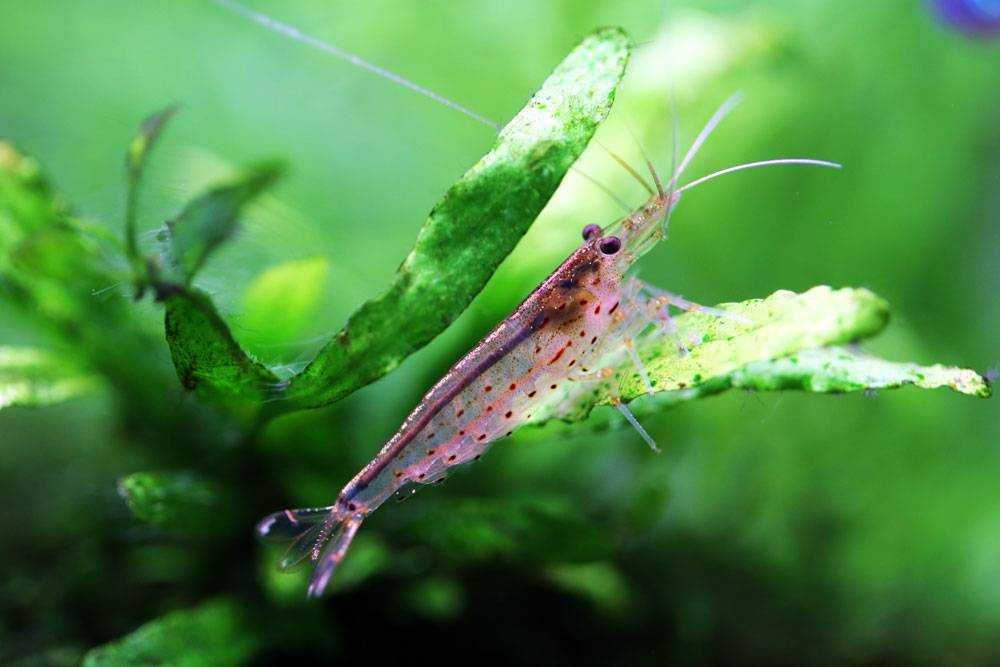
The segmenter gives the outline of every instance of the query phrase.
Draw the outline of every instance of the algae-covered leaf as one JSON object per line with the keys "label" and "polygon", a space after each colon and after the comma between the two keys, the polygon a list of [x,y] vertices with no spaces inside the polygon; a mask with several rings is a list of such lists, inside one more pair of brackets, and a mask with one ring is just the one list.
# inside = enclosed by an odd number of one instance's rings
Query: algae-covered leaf
{"label": "algae-covered leaf", "polygon": [[647,414],[669,408],[695,399],[709,396],[733,389],[756,391],[800,390],[815,393],[840,393],[899,388],[908,385],[929,389],[946,387],[963,394],[985,398],[991,396],[991,388],[987,380],[976,371],[943,365],[921,366],[917,364],[887,361],[843,346],[801,351],[779,359],[751,363],[731,373],[720,375],[690,388],[659,393],[648,400],[636,401],[633,410],[636,414]]}
{"label": "algae-covered leaf", "polygon": [[118,492],[135,518],[140,521],[172,532],[198,536],[218,531],[222,526],[219,520],[220,512],[225,514],[225,503],[222,499],[223,494],[217,485],[192,472],[183,471],[173,472],[162,471],[158,472],[136,472],[118,480]]}
{"label": "algae-covered leaf", "polygon": [[279,163],[264,163],[250,169],[233,180],[217,186],[188,203],[178,216],[167,222],[165,233],[169,249],[169,264],[166,277],[167,281],[187,284],[201,267],[211,253],[232,235],[236,228],[238,215],[244,206],[278,178],[282,169]]}
{"label": "algae-covered leaf", "polygon": [[539,214],[610,109],[630,52],[630,42],[622,30],[608,27],[589,35],[558,67],[529,102],[501,132],[493,149],[455,183],[435,206],[387,293],[363,305],[302,373],[292,379],[279,410],[313,407],[330,403],[387,374],[405,358],[437,335],[466,308]]}
{"label": "algae-covered leaf", "polygon": [[82,371],[69,362],[53,354],[33,348],[15,347],[0,347],[0,409],[13,406],[38,407],[50,405],[83,395],[96,389],[99,385],[97,378],[90,374]]}
{"label": "algae-covered leaf", "polygon": [[226,405],[232,409],[252,412],[275,388],[278,378],[265,366],[248,355],[233,338],[228,327],[207,295],[192,288],[173,288],[165,298],[165,333],[175,368],[183,386],[190,390],[196,390],[210,400]]}
{"label": "algae-covered leaf", "polygon": [[127,636],[88,652],[83,663],[87,667],[120,667],[124,665],[175,665],[188,667],[238,665],[245,664],[261,646],[261,634],[235,600],[222,598],[211,601],[193,609],[174,611],[141,626]]}
{"label": "algae-covered leaf", "polygon": [[896,388],[909,385],[929,389],[947,387],[959,393],[986,398],[992,391],[987,380],[976,371],[937,364],[931,366],[889,361],[847,348],[828,348],[804,351],[798,354],[772,361],[751,364],[730,375],[733,388],[761,390],[797,389],[820,393],[833,393]]}
{"label": "algae-covered leaf", "polygon": [[733,317],[720,317],[704,312],[687,312],[673,319],[676,326],[673,336],[653,331],[637,341],[636,350],[655,393],[647,400],[648,390],[636,366],[627,355],[619,354],[614,361],[614,376],[606,381],[569,383],[536,413],[530,423],[539,424],[554,418],[573,422],[584,418],[597,406],[613,403],[616,397],[625,403],[641,397],[632,411],[646,413],[733,388],[761,390],[800,389],[815,392],[837,392],[898,387],[909,384],[926,388],[945,386],[969,395],[989,396],[988,382],[975,371],[942,366],[925,367],[886,361],[836,346],[869,338],[883,329],[888,320],[888,304],[868,290],[819,286],[799,295],[783,290],[763,299],[719,305]]}

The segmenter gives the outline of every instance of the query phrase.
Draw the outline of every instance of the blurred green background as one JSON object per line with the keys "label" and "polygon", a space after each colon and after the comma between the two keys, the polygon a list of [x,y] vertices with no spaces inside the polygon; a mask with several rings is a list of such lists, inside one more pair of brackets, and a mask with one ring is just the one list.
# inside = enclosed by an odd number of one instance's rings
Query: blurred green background
{"label": "blurred green background", "polygon": [[[463,318],[392,374],[329,408],[281,418],[251,443],[180,391],[162,335],[160,307],[129,302],[126,287],[110,285],[93,299],[114,302],[150,343],[135,348],[138,393],[113,382],[98,394],[54,407],[0,411],[0,663],[75,664],[86,651],[174,612],[134,640],[168,664],[173,651],[222,640],[226,648],[201,653],[205,662],[432,658],[443,665],[490,655],[515,663],[663,664],[667,662],[972,664],[1000,662],[1000,414],[993,403],[916,389],[869,395],[729,394],[647,420],[665,453],[653,457],[635,433],[578,426],[520,432],[468,471],[402,505],[389,504],[367,522],[339,576],[338,593],[319,604],[305,602],[303,576],[273,573],[274,555],[251,540],[253,520],[279,507],[326,504],[392,433],[429,385],[576,246],[582,225],[614,219],[615,203],[574,174]],[[890,359],[953,363],[983,370],[997,364],[1000,317],[1000,52],[996,42],[970,40],[938,23],[922,2],[678,1],[336,2],[273,0],[252,5],[504,122],[581,37],[600,25],[622,25],[639,45],[600,141],[636,161],[633,131],[664,171],[670,162],[671,90],[685,147],[721,100],[740,89],[747,98],[693,162],[690,177],[739,162],[787,155],[842,161],[844,172],[779,168],[732,176],[692,191],[675,215],[670,238],[642,261],[642,278],[708,304],[825,284],[866,286],[891,301],[895,321],[870,349]],[[292,168],[197,280],[215,299],[238,339],[264,361],[298,370],[358,304],[384,290],[435,200],[494,142],[491,130],[399,87],[264,30],[203,0],[5,3],[0,6],[0,135],[38,160],[76,214],[118,233],[123,209],[122,154],[142,117],[172,102],[184,105],[154,154],[141,210],[144,231],[154,230],[206,184],[260,157],[283,157]],[[142,525],[130,516],[115,488],[119,477],[141,470],[194,470],[225,499],[181,527]],[[0,301],[0,344],[46,346],[54,334]],[[593,145],[580,164],[629,201],[641,201],[638,189]],[[288,261],[310,279],[300,293],[269,295],[253,280]]]}

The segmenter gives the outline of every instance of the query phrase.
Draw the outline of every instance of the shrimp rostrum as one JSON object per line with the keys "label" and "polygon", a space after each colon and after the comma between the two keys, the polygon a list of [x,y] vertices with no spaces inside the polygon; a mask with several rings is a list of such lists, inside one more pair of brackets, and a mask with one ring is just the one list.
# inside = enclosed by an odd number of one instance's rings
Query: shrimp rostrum
{"label": "shrimp rostrum", "polygon": [[[666,306],[684,309],[701,308],[696,304],[627,276],[629,268],[664,237],[671,212],[687,189],[725,173],[769,165],[806,164],[837,168],[835,163],[809,159],[789,158],[743,164],[719,171],[678,187],[678,178],[712,131],[734,105],[735,97],[717,110],[665,183],[646,160],[655,188],[630,168],[651,194],[647,201],[624,217],[606,226],[588,225],[583,229],[583,243],[506,318],[478,343],[429,390],[374,459],[345,485],[333,506],[279,511],[266,517],[257,526],[258,537],[271,542],[292,542],[279,566],[286,569],[308,560],[316,565],[307,593],[315,597],[323,593],[365,518],[396,493],[411,485],[431,484],[443,480],[451,469],[479,458],[492,443],[511,434],[515,428],[530,419],[531,412],[567,382],[609,377],[612,366],[630,358],[644,378],[646,374],[632,347],[632,338],[651,325],[662,324]],[[655,444],[621,402],[619,408],[655,450]],[[726,313],[704,309],[724,317]]]}

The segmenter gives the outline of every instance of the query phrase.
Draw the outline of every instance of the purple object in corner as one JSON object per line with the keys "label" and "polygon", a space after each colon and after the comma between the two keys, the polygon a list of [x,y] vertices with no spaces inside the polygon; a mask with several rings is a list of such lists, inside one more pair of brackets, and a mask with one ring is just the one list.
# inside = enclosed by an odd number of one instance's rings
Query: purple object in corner
{"label": "purple object in corner", "polygon": [[1000,0],[929,0],[929,4],[940,19],[947,24],[971,36],[988,38],[1000,36]]}

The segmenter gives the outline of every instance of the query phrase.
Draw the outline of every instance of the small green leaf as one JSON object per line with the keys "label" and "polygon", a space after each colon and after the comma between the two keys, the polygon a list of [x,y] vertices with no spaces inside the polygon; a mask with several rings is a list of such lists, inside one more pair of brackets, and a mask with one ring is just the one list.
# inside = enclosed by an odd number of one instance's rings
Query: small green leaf
{"label": "small green leaf", "polygon": [[261,274],[248,286],[244,298],[242,323],[255,343],[263,345],[274,345],[291,341],[307,329],[319,306],[330,267],[327,259],[320,257],[287,262],[268,269]]}
{"label": "small green leaf", "polygon": [[61,219],[63,211],[35,160],[20,153],[10,144],[0,140],[0,269],[4,269],[5,261],[4,255],[33,231],[53,225]]}
{"label": "small green leaf", "polygon": [[144,265],[138,251],[136,212],[143,171],[148,156],[165,125],[177,113],[178,107],[174,104],[149,117],[142,123],[139,132],[133,139],[128,148],[125,161],[126,165],[125,242],[126,255],[137,273],[136,279],[140,281]]}
{"label": "small green leaf", "polygon": [[83,663],[87,667],[120,667],[124,665],[178,665],[187,667],[237,665],[245,664],[261,646],[260,633],[235,600],[223,598],[211,601],[193,609],[171,612],[142,626],[123,638],[88,652]]}
{"label": "small green leaf", "polygon": [[233,338],[228,327],[216,310],[208,296],[192,288],[180,287],[172,290],[165,298],[165,334],[177,374],[185,388],[197,391],[211,401],[225,405],[236,412],[243,411],[248,418],[255,414],[257,407],[276,390],[278,379],[270,370],[247,354]]}
{"label": "small green leaf", "polygon": [[138,472],[122,478],[118,481],[118,491],[131,512],[138,520],[163,529],[188,535],[204,535],[219,527],[218,514],[224,505],[220,500],[220,491],[215,485],[190,472]]}
{"label": "small green leaf", "polygon": [[214,187],[204,194],[192,200],[176,218],[167,222],[165,233],[169,248],[169,265],[166,276],[168,282],[188,284],[212,252],[230,237],[237,227],[237,219],[243,207],[278,178],[282,169],[278,163],[266,163],[257,166],[229,182]]}
{"label": "small green leaf", "polygon": [[627,583],[618,569],[612,562],[595,562],[576,564],[559,564],[548,567],[545,572],[553,583],[564,590],[578,595],[587,599],[603,612],[609,615],[621,617],[631,603],[632,593]]}
{"label": "small green leaf", "polygon": [[589,35],[556,69],[521,112],[502,131],[493,149],[464,175],[435,206],[387,293],[363,305],[302,373],[291,380],[281,411],[326,405],[385,375],[447,327],[469,304],[534,221],[610,109],[629,56],[630,42],[622,30],[608,27]]}
{"label": "small green leaf", "polygon": [[98,380],[93,376],[80,371],[69,362],[47,352],[32,348],[0,347],[0,409],[13,406],[38,407],[50,405],[83,395],[95,390],[99,385]]}

